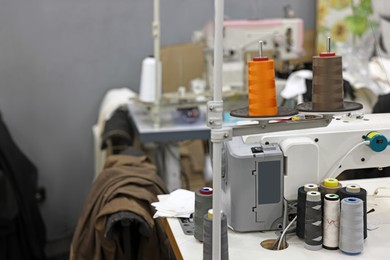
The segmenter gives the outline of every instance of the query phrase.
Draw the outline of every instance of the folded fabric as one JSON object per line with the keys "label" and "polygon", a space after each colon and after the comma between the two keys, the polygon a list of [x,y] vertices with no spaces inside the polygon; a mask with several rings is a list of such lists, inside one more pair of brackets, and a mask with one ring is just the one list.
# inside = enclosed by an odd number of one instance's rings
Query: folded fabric
{"label": "folded fabric", "polygon": [[189,217],[194,212],[195,196],[194,192],[182,189],[179,189],[174,191],[168,195],[158,195],[159,202],[155,202],[150,205],[155,206],[156,212],[153,217],[155,218],[160,217]]}
{"label": "folded fabric", "polygon": [[284,88],[281,92],[281,96],[285,99],[290,99],[306,93],[307,89],[306,88],[306,79],[312,79],[312,74],[313,74],[311,70],[298,70],[300,71],[293,72],[288,78],[286,82],[286,84]]}

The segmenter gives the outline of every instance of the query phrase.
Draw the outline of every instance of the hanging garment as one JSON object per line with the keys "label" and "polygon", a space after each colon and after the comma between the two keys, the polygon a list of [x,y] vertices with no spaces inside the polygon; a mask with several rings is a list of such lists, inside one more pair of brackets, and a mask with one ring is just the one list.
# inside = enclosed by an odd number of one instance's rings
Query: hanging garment
{"label": "hanging garment", "polygon": [[94,181],[91,191],[88,197],[76,228],[72,242],[70,260],[76,260],[103,259],[107,260],[124,259],[123,239],[120,231],[115,234],[112,228],[113,222],[129,219],[131,241],[137,241],[137,244],[133,243],[131,251],[136,253],[135,259],[175,259],[169,248],[169,241],[165,233],[160,219],[153,219],[154,209],[150,203],[157,201],[157,195],[168,193],[163,181],[157,176],[155,166],[149,162],[145,156],[121,155],[109,155],[103,170]]}
{"label": "hanging garment", "polygon": [[1,185],[0,200],[1,209],[0,218],[0,259],[25,260],[39,260],[46,259],[44,251],[46,240],[46,231],[44,223],[38,207],[36,197],[38,177],[37,170],[33,164],[22,152],[14,142],[0,114],[0,187]]}

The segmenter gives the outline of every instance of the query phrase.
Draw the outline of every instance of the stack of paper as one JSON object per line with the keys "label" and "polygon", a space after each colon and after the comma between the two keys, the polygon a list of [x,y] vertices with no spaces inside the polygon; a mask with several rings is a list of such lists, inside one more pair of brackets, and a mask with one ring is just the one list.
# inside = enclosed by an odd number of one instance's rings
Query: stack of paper
{"label": "stack of paper", "polygon": [[167,195],[158,195],[159,202],[155,202],[150,205],[155,206],[156,212],[153,218],[162,217],[184,217],[188,218],[194,212],[195,196],[194,192],[182,189],[178,189]]}

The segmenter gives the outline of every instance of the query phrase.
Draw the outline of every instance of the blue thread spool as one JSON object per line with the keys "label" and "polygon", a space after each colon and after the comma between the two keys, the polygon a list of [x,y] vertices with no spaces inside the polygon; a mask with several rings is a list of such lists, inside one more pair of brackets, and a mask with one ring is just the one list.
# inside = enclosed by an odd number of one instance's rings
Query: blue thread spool
{"label": "blue thread spool", "polygon": [[340,218],[340,226],[339,247],[341,251],[347,254],[353,255],[360,254],[363,250],[364,239],[363,232],[363,202],[361,199],[353,197],[349,197],[342,199],[341,203]]}
{"label": "blue thread spool", "polygon": [[364,239],[368,238],[367,237],[367,191],[363,188],[356,184],[350,184],[345,187],[339,190],[340,200],[341,200],[348,197],[353,197],[361,199],[363,202],[363,216],[364,230],[363,228]]}

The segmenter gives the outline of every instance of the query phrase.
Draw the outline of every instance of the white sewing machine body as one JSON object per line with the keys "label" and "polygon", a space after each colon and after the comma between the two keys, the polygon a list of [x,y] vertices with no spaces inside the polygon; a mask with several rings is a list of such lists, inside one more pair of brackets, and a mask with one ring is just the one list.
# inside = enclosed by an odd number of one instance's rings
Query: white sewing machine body
{"label": "white sewing machine body", "polygon": [[[327,127],[322,127],[307,129],[286,131],[237,137],[225,143],[224,170],[222,176],[222,194],[223,210],[228,214],[228,224],[237,231],[247,231],[270,230],[275,229],[280,226],[283,207],[283,197],[287,200],[296,200],[298,188],[308,183],[319,183],[326,178],[335,178],[345,170],[371,168],[380,168],[390,166],[390,148],[388,142],[390,135],[390,114],[369,114],[362,117],[335,117]],[[258,171],[262,169],[254,165],[259,161],[269,161],[275,161],[278,166],[283,177],[280,184],[269,182],[267,189],[271,189],[272,203],[263,198],[259,198],[259,194],[268,195],[258,189],[263,186],[258,182],[264,174]],[[364,139],[372,131],[378,132],[387,138],[386,143],[387,148],[379,152],[374,151]],[[269,145],[278,146],[282,154],[280,159],[274,156],[268,156],[267,152],[254,154],[251,150],[252,147],[268,147]],[[265,180],[277,180],[276,176],[263,179]],[[279,195],[276,190],[279,186],[283,188]],[[279,174],[278,169],[271,174]]]}

